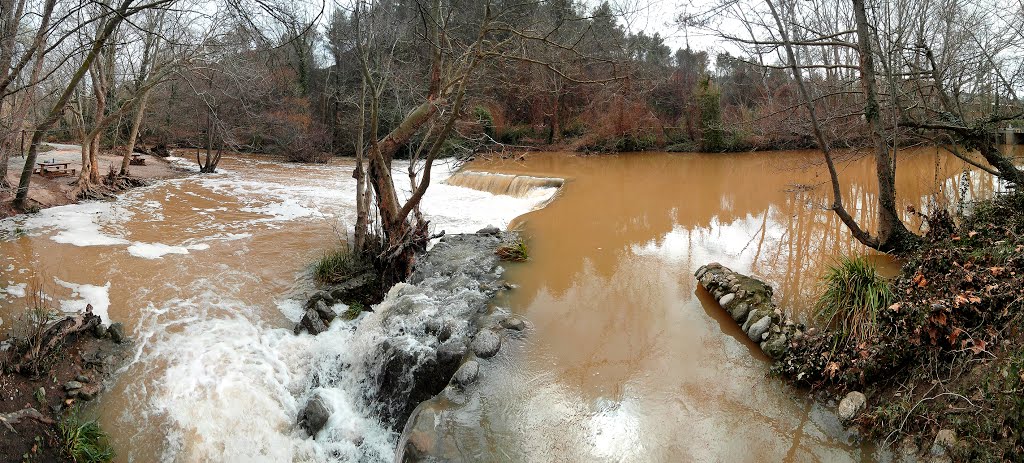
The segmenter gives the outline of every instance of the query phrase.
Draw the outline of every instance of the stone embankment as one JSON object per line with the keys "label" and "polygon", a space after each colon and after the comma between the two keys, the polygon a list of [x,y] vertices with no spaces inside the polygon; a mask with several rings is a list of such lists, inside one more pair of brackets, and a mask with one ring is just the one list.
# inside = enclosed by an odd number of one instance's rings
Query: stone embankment
{"label": "stone embankment", "polygon": [[[447,235],[428,252],[419,256],[408,282],[394,285],[381,302],[355,321],[355,343],[370,346],[339,366],[345,371],[341,376],[360,378],[361,394],[367,408],[396,432],[405,429],[398,448],[400,462],[437,459],[451,461],[455,456],[442,453],[449,447],[437,444],[446,439],[445,425],[430,418],[422,411],[438,401],[447,400],[454,403],[477,385],[509,339],[529,329],[527,322],[491,304],[493,297],[503,290],[512,289],[502,279],[504,269],[495,253],[498,248],[516,239],[515,234],[488,227],[475,234]],[[307,303],[305,314],[295,331],[321,332],[328,329],[337,316],[332,304],[346,297],[338,288],[314,294]],[[298,415],[299,424],[313,437],[329,422],[331,408],[328,400],[314,393]]]}
{"label": "stone embankment", "polygon": [[699,268],[695,275],[700,284],[707,290],[741,327],[749,339],[758,344],[763,352],[774,361],[782,358],[788,348],[790,341],[803,335],[804,327],[788,320],[786,314],[772,302],[773,289],[770,285],[756,278],[740,274],[718,263],[712,263]]}

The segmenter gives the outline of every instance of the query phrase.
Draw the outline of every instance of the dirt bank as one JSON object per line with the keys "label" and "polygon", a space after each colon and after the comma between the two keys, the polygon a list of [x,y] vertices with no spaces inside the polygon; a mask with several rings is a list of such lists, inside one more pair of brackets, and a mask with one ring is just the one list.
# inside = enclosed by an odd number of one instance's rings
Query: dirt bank
{"label": "dirt bank", "polygon": [[[41,209],[73,203],[72,194],[77,176],[73,175],[63,177],[47,178],[34,174],[32,179],[29,197],[35,208]],[[132,177],[148,182],[153,180],[182,177],[188,174],[187,170],[180,169],[165,159],[155,156],[145,156],[146,166],[131,166],[130,170]],[[51,143],[46,151],[39,153],[37,162],[50,161],[68,163],[68,169],[81,172],[81,151],[78,145],[59,144]],[[26,159],[14,155],[9,161],[7,181],[16,188]],[[119,170],[122,157],[114,152],[105,152],[99,156],[100,173],[105,174],[110,165]],[[0,191],[0,219],[19,213],[11,207],[10,202],[14,195],[13,191]]]}
{"label": "dirt bank", "polygon": [[1009,194],[976,205],[973,213],[955,225],[947,218],[932,218],[931,231],[920,249],[912,254],[893,284],[895,301],[880,310],[872,335],[845,339],[827,329],[792,344],[786,357],[776,364],[776,370],[794,382],[842,399],[850,391],[862,391],[866,397],[865,411],[851,420],[864,434],[893,446],[899,455],[931,461],[1024,461],[1024,294],[1024,194]]}
{"label": "dirt bank", "polygon": [[[97,319],[85,330],[63,338],[30,369],[13,366],[25,356],[26,339],[32,338],[23,332],[20,339],[9,338],[0,342],[0,424],[0,461],[73,461],[66,450],[67,439],[61,434],[61,424],[82,417],[84,404],[96,399],[104,390],[106,384],[130,352],[118,324],[110,328],[95,326],[99,324],[99,317],[89,315]],[[52,329],[75,317],[75,315],[49,325]]]}

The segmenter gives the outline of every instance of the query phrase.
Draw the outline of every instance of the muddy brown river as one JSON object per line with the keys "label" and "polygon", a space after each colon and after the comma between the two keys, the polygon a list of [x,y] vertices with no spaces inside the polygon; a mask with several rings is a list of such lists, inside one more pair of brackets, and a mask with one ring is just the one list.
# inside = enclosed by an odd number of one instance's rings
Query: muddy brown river
{"label": "muddy brown river", "polygon": [[[812,405],[805,394],[766,377],[769,365],[723,311],[694,282],[696,267],[714,260],[776,284],[778,301],[805,322],[821,269],[840,254],[865,253],[827,209],[827,175],[814,151],[724,155],[654,153],[593,157],[547,152],[516,160],[478,160],[443,184],[450,171],[445,168],[426,195],[424,210],[437,231],[471,232],[488,224],[521,228],[530,242],[530,261],[509,266],[508,279],[520,287],[503,303],[532,322],[531,335],[498,359],[505,366],[484,377],[486,394],[478,403],[486,428],[453,430],[467,435],[464,454],[478,461],[872,461],[885,455],[845,434],[830,410]],[[331,396],[334,416],[315,441],[294,425],[296,414],[315,385],[311,378],[344,352],[364,349],[345,328],[316,336],[290,334],[304,295],[311,291],[308,264],[343,239],[354,217],[350,165],[303,166],[255,156],[225,159],[222,173],[171,180],[128,192],[117,201],[66,206],[0,222],[0,332],[16,325],[31,287],[42,287],[54,309],[72,311],[88,305],[124,324],[135,341],[133,358],[99,402],[88,408],[111,434],[120,461],[390,461],[397,437],[361,410],[358,380],[345,381]],[[896,189],[902,205],[927,213],[937,204],[958,208],[960,197],[989,197],[999,186],[955,159],[928,149],[900,155]],[[871,217],[874,204],[873,168],[869,159],[850,159],[840,165],[847,205],[861,217]],[[897,265],[880,255],[876,260],[891,273]],[[921,219],[907,212],[906,221],[916,231]]]}

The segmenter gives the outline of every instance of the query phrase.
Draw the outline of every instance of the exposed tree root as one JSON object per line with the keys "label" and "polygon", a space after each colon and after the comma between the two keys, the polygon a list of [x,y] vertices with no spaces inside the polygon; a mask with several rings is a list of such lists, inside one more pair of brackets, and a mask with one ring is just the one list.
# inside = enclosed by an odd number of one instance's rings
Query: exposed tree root
{"label": "exposed tree root", "polygon": [[79,333],[93,331],[101,322],[101,317],[92,313],[92,306],[88,305],[85,312],[74,316],[69,316],[51,325],[37,337],[31,340],[21,350],[7,355],[14,358],[6,362],[11,370],[19,373],[37,371],[39,362],[48,357],[58,346],[63,345],[66,339],[71,336]]}
{"label": "exposed tree root", "polygon": [[13,426],[13,425],[17,424],[23,419],[33,419],[45,424],[51,424],[55,423],[52,419],[48,418],[34,408],[27,408],[6,414],[0,414],[0,421],[10,432],[17,434],[17,432]]}

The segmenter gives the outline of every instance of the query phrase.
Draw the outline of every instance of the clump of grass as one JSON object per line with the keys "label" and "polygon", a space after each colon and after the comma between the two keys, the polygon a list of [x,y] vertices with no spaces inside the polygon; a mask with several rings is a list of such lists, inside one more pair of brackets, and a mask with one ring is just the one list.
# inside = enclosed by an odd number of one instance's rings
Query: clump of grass
{"label": "clump of grass", "polygon": [[350,304],[348,304],[348,308],[341,314],[342,319],[347,320],[353,320],[359,316],[365,310],[365,306],[359,302],[353,302]]}
{"label": "clump of grass", "polygon": [[863,257],[843,257],[828,269],[822,280],[823,289],[815,308],[816,315],[838,330],[842,339],[864,339],[874,334],[877,328],[879,311],[890,305],[894,299],[891,283],[879,274],[873,264]]}
{"label": "clump of grass", "polygon": [[329,284],[340,282],[364,272],[370,269],[370,264],[366,259],[344,248],[340,248],[326,253],[314,264],[314,276],[319,283]]}
{"label": "clump of grass", "polygon": [[525,241],[521,238],[517,238],[515,241],[501,246],[496,249],[495,253],[501,260],[515,262],[522,262],[528,260],[528,250]]}
{"label": "clump of grass", "polygon": [[95,420],[83,420],[80,415],[79,410],[75,409],[70,412],[58,423],[58,427],[62,442],[62,448],[66,456],[77,463],[104,463],[112,461],[115,454],[109,442],[108,435],[103,431]]}

